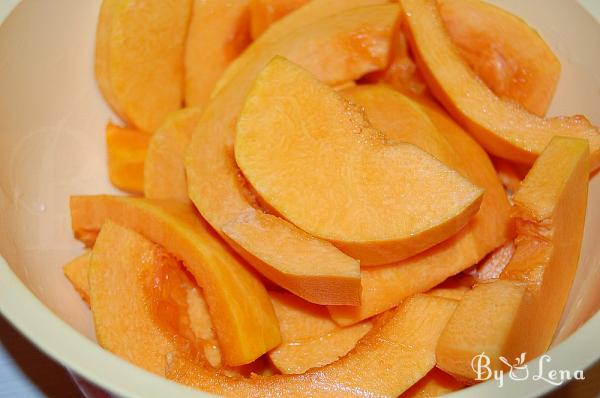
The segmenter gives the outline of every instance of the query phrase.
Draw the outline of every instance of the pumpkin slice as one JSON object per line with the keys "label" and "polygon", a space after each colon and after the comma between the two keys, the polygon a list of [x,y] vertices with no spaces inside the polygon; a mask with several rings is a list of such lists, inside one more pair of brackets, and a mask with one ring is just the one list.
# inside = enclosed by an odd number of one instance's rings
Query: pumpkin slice
{"label": "pumpkin slice", "polygon": [[103,0],[97,27],[95,72],[99,87],[105,99],[116,112],[128,123],[145,132],[154,132],[160,125],[167,114],[181,106],[182,99],[184,42],[191,10],[191,0],[144,1],[140,0]]}
{"label": "pumpkin slice", "polygon": [[100,195],[102,196],[76,196],[71,198],[71,208],[72,226],[76,237],[90,245],[103,224],[108,219],[115,221],[140,233],[149,239],[159,244],[182,261],[203,289],[226,364],[234,366],[248,363],[279,344],[280,338],[277,320],[266,291],[259,280],[202,222],[189,206],[173,201],[153,201],[148,199]]}
{"label": "pumpkin slice", "polygon": [[168,360],[167,378],[211,393],[237,397],[265,397],[298,396],[332,397],[398,396],[430,371],[435,363],[434,350],[439,334],[456,307],[455,300],[419,295],[406,300],[396,311],[387,316],[387,322],[374,327],[373,331],[365,336],[349,354],[337,361],[321,368],[310,370],[302,375],[278,375],[267,377],[256,376],[251,378],[227,378],[204,365],[178,355],[171,355]]}
{"label": "pumpkin slice", "polygon": [[[352,9],[322,20],[303,30],[265,47],[225,90],[212,100],[203,114],[190,143],[186,158],[186,169],[190,197],[202,215],[221,234],[225,225],[236,221],[252,212],[257,212],[256,216],[248,219],[260,219],[258,211],[254,210],[255,202],[234,161],[233,150],[236,123],[245,98],[257,74],[274,55],[281,54],[306,66],[321,79],[332,84],[353,80],[365,73],[385,65],[389,43],[399,10],[396,4]],[[283,247],[273,248],[267,257],[257,249],[245,245],[242,238],[236,243],[255,256],[261,255],[260,262],[247,257],[261,272],[260,263],[277,269],[279,265],[268,263],[277,257],[281,262],[289,261],[306,264],[305,274],[314,273],[317,280],[323,280],[319,270],[323,261],[316,261],[319,252],[310,253],[316,248],[314,242],[306,239],[306,233],[281,219],[274,217],[269,221],[279,226],[273,230],[269,229],[252,232],[260,234],[244,238],[251,242],[260,241],[267,242],[279,239],[282,230],[286,230],[284,242],[286,256],[278,256]],[[345,285],[349,274],[357,272],[356,263],[333,246],[321,244],[322,250],[328,251],[326,260],[343,260],[329,266],[340,271],[330,279],[338,279]],[[328,291],[320,290],[320,284],[305,283],[304,288],[314,290],[310,297],[297,290],[293,292],[310,301],[327,304],[327,296],[337,290],[341,292],[349,290],[331,287]],[[360,287],[357,273],[351,294],[345,297],[346,304],[355,305],[358,301]],[[285,288],[293,289],[293,283],[281,279],[276,282]],[[293,264],[282,269],[285,274]]]}
{"label": "pumpkin slice", "polygon": [[[137,366],[164,376],[165,368],[165,355],[179,348],[176,341],[169,332],[158,325],[158,317],[163,316],[162,322],[169,322],[173,325],[178,325],[183,315],[177,311],[178,307],[172,304],[179,292],[170,291],[162,297],[151,297],[153,280],[168,267],[178,268],[176,260],[155,244],[133,231],[108,221],[104,226],[98,236],[89,265],[89,281],[90,301],[98,343],[103,347]],[[159,306],[157,300],[162,300],[163,307],[169,306],[171,310],[168,321],[163,317],[167,314],[158,314]]]}
{"label": "pumpkin slice", "polygon": [[[331,243],[317,239],[301,230],[291,227],[275,216],[249,209],[236,220],[225,225],[222,230],[230,240],[230,244],[259,271],[270,280],[312,303],[334,305],[358,305],[360,296],[360,263],[336,249]],[[307,252],[298,253],[299,248],[305,249]],[[269,238],[265,238],[265,231],[269,232]]]}
{"label": "pumpkin slice", "polygon": [[429,373],[415,384],[408,390],[401,395],[400,398],[431,398],[441,396],[461,389],[465,386],[456,380],[455,378],[442,371],[437,368],[433,368]]}
{"label": "pumpkin slice", "polygon": [[[469,224],[453,237],[424,252],[405,260],[385,266],[362,268],[361,273],[361,281],[362,289],[360,306],[328,306],[333,319],[340,325],[348,325],[373,316],[397,305],[409,296],[432,289],[450,276],[457,274],[474,265],[489,253],[512,237],[512,229],[509,216],[510,207],[506,196],[493,167],[485,151],[466,133],[434,105],[430,104],[421,108],[452,146],[460,163],[455,167],[472,181],[485,189],[480,210],[473,218]],[[389,113],[389,124],[403,120],[401,111],[402,107],[398,105],[396,113]],[[392,131],[383,125],[373,125],[383,131]],[[410,142],[418,145],[422,138]]]}
{"label": "pumpkin slice", "polygon": [[[316,23],[321,24],[321,20],[350,10],[356,8],[389,3],[389,0],[311,0],[307,5],[292,13],[284,17],[279,21],[275,23],[259,37],[237,58],[233,61],[225,71],[217,83],[210,98],[213,98],[239,74],[250,65],[256,62],[256,58],[263,58],[265,52],[270,53],[270,58],[279,53],[272,53],[269,49],[279,41],[292,33],[300,31]],[[319,51],[324,51],[324,49],[319,47],[313,47]],[[285,52],[279,55],[286,56]]]}
{"label": "pumpkin slice", "polygon": [[423,251],[457,232],[479,208],[483,191],[426,152],[411,144],[400,143],[389,145],[382,133],[371,127],[359,110],[309,73],[286,59],[279,57],[272,60],[260,74],[248,96],[238,122],[235,149],[237,164],[260,197],[285,218],[312,235],[330,241],[363,264],[382,264],[402,259]]}
{"label": "pumpkin slice", "polygon": [[85,301],[89,305],[89,293],[88,272],[91,255],[91,251],[88,250],[68,263],[62,268],[65,275],[84,302]]}
{"label": "pumpkin slice", "polygon": [[436,97],[456,120],[466,128],[491,154],[521,163],[532,164],[554,136],[571,136],[589,140],[592,157],[591,163],[594,168],[600,166],[600,131],[583,116],[544,118],[532,114],[513,102],[499,98],[479,79],[462,58],[444,28],[435,0],[402,0],[409,42],[430,89]]}
{"label": "pumpkin slice", "polygon": [[250,7],[251,18],[250,19],[251,33],[252,39],[256,40],[270,25],[295,10],[308,3],[308,0],[251,0]]}
{"label": "pumpkin slice", "polygon": [[106,127],[106,139],[109,177],[112,184],[121,190],[133,193],[143,193],[144,189],[144,164],[150,137],[148,134],[134,129],[117,126],[109,122]]}
{"label": "pumpkin slice", "polygon": [[557,57],[536,31],[520,18],[487,2],[476,0],[437,0],[441,17],[448,34],[469,66],[497,96],[517,102],[530,112],[540,116],[544,115],[550,104],[559,78],[561,66]]}
{"label": "pumpkin slice", "polygon": [[[196,344],[202,348],[206,360],[214,367],[222,367],[222,355],[213,328],[212,323],[206,302],[198,286],[186,284],[186,292],[185,303],[181,299],[177,306],[185,310],[187,307],[187,315],[189,319],[189,328],[195,337]],[[64,272],[68,279],[84,301],[89,304],[90,296],[89,271],[89,267],[92,251],[90,250],[76,258],[64,266]],[[171,273],[162,272],[163,282],[166,275],[170,276],[174,272],[178,275],[173,279],[178,280],[188,281],[180,276],[183,271],[170,267]],[[230,371],[237,371],[241,374],[248,372],[243,366],[236,368],[229,368]],[[131,265],[123,268],[131,269]],[[169,255],[165,254],[165,258],[169,258]],[[163,250],[157,247],[156,251]],[[110,264],[111,267],[115,265]]]}
{"label": "pumpkin slice", "polygon": [[339,327],[330,317],[325,307],[309,303],[292,294],[271,292],[271,297],[280,327],[282,342],[279,346],[269,352],[269,357],[276,368],[285,374],[301,374],[312,368],[324,366],[337,360],[348,353],[365,334],[369,332],[372,326],[371,322],[366,321],[346,328]]}
{"label": "pumpkin slice", "polygon": [[438,365],[446,371],[462,378],[473,380],[476,376],[469,364],[473,356],[485,351],[490,358],[492,369],[500,369],[500,355],[511,361],[524,353],[526,360],[536,357],[547,350],[558,325],[577,267],[582,239],[587,200],[589,165],[589,151],[587,141],[579,139],[556,137],[535,163],[515,197],[514,214],[517,226],[516,250],[510,262],[501,274],[501,279],[475,288],[465,296],[444,332],[437,349]]}
{"label": "pumpkin slice", "polygon": [[215,84],[223,72],[234,59],[238,57],[251,41],[250,32],[250,0],[193,0],[192,12],[185,44],[184,62],[185,66],[185,105],[203,108],[208,101]]}
{"label": "pumpkin slice", "polygon": [[193,130],[201,117],[201,111],[197,108],[185,108],[169,114],[162,125],[151,138],[149,143],[144,166],[144,195],[151,199],[167,199],[190,203],[187,190],[187,180],[185,172],[184,158]]}

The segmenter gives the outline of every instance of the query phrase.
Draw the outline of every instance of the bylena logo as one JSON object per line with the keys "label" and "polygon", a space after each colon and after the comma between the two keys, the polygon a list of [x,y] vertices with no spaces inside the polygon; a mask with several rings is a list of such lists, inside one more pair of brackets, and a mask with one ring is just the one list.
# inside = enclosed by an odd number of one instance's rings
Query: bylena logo
{"label": "bylena logo", "polygon": [[512,362],[502,356],[498,358],[506,367],[507,370],[499,369],[501,370],[492,369],[490,357],[484,352],[473,357],[471,364],[471,368],[475,373],[477,381],[486,381],[492,379],[498,381],[499,387],[503,387],[505,376],[512,380],[519,381],[530,380],[544,382],[557,386],[569,380],[585,380],[583,370],[577,370],[573,372],[566,370],[558,370],[554,369],[548,370],[544,369],[545,365],[551,362],[551,357],[546,354],[538,358],[538,365],[536,374],[530,374],[528,364],[526,364],[526,353],[522,353]]}

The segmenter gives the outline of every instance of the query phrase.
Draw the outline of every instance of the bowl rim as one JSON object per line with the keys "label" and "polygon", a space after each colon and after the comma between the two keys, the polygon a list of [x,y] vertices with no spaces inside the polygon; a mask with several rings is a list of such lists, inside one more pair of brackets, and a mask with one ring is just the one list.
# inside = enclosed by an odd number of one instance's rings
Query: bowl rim
{"label": "bowl rim", "polygon": [[[144,398],[163,397],[165,389],[182,398],[212,397],[216,396],[168,380],[139,368],[103,349],[97,344],[76,331],[41,302],[25,285],[12,270],[4,258],[0,254],[0,311],[10,323],[43,352],[64,366],[93,383],[119,396],[130,398]],[[600,347],[600,310],[572,334],[547,352],[552,358],[552,362],[546,365],[544,369],[568,370],[572,372],[586,369],[598,360],[599,353],[589,347]],[[506,396],[535,397],[546,393],[557,387],[551,384],[540,382],[521,382],[504,377],[502,389],[497,381],[490,381],[447,395],[451,397],[473,398],[484,396]],[[529,362],[531,375],[539,372],[539,363],[534,360]]]}

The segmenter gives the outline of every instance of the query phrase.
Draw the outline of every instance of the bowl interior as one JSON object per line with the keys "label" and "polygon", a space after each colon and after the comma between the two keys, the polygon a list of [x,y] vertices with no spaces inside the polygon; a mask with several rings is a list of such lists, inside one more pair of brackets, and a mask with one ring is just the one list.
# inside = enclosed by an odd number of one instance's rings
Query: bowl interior
{"label": "bowl interior", "polygon": [[[108,120],[118,122],[101,97],[95,84],[93,70],[95,31],[100,0],[57,0],[50,2],[24,0],[0,28],[0,163],[0,252],[9,266],[0,263],[0,268],[8,267],[45,306],[65,322],[90,340],[95,340],[90,312],[63,276],[62,265],[82,251],[82,245],[73,239],[68,208],[69,196],[73,194],[117,193],[107,179],[104,128]],[[582,113],[589,117],[593,123],[600,125],[600,53],[596,50],[600,37],[600,25],[573,1],[549,2],[542,0],[498,0],[493,2],[520,15],[539,31],[560,57],[563,68],[558,90],[550,111],[550,115]],[[595,314],[600,306],[600,246],[595,242],[600,234],[600,176],[591,181],[584,242],[577,276],[554,343],[562,341]],[[95,346],[83,344],[81,358],[63,360],[72,366],[87,366],[87,374],[98,382],[105,383],[92,365],[84,365],[86,353]],[[40,330],[29,330],[14,317],[12,321],[33,340],[44,347]],[[7,314],[16,314],[16,303],[4,301],[0,294],[0,308]],[[22,286],[13,283],[2,288],[21,292]],[[52,323],[59,331],[68,329],[65,325]],[[34,299],[25,294],[21,296],[26,304]],[[52,351],[61,360],[60,347]],[[29,307],[22,311],[39,311]]]}

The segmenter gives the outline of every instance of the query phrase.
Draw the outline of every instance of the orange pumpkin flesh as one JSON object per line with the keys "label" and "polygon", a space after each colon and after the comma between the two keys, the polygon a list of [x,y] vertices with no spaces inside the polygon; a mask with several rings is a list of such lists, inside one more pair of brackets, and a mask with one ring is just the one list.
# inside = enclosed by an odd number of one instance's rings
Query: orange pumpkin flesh
{"label": "orange pumpkin flesh", "polygon": [[371,126],[359,109],[303,69],[284,58],[276,57],[263,69],[249,93],[239,118],[235,143],[235,157],[238,165],[253,188],[277,213],[312,235],[332,242],[344,252],[366,264],[385,264],[405,258],[428,248],[456,233],[479,208],[482,190],[426,152],[413,145],[401,142],[391,144],[383,134]]}
{"label": "orange pumpkin flesh", "polygon": [[125,191],[133,193],[143,193],[144,189],[144,164],[150,137],[148,134],[131,128],[121,127],[108,123],[106,127],[106,141],[108,156],[108,170],[111,183],[118,188]]}
{"label": "orange pumpkin flesh", "polygon": [[[235,125],[246,95],[256,76],[268,61],[277,54],[281,54],[301,63],[326,82],[335,83],[348,81],[385,64],[389,39],[395,26],[398,9],[396,5],[386,5],[352,9],[335,16],[324,19],[297,33],[265,47],[207,107],[196,129],[187,152],[186,167],[190,197],[204,218],[221,234],[224,226],[256,211],[256,215],[250,219],[259,219],[258,211],[253,208],[253,199],[235,164],[232,145],[235,137]],[[260,239],[265,242],[276,240],[280,230],[286,230],[285,248],[277,248],[290,255],[282,256],[274,249],[257,260],[248,257],[249,261],[262,273],[269,277],[265,269],[272,268],[279,272],[279,264],[269,264],[269,258],[278,258],[282,261],[295,257],[294,262],[306,264],[307,273],[318,271],[312,250],[315,246],[302,231],[281,219],[274,217],[268,221],[279,225],[275,230],[268,229],[257,231],[260,235],[246,238],[250,242]],[[319,283],[307,284],[305,288],[312,291],[310,297],[295,289],[295,293],[312,302],[325,304],[335,296],[335,289],[322,290]],[[328,251],[327,259],[342,259],[339,264],[332,264],[331,268],[346,269],[351,259],[332,246],[321,245],[323,250]],[[349,292],[345,299],[347,304],[353,305],[357,303],[359,294],[358,275],[355,275],[354,290],[339,290]],[[254,256],[261,255],[260,250],[244,246],[244,240],[239,239],[236,243]],[[280,279],[275,282],[287,289],[293,290],[293,280]],[[343,273],[340,280],[347,280],[347,273]],[[283,274],[291,267],[285,266]],[[316,279],[323,279],[318,274]]]}
{"label": "orange pumpkin flesh", "polygon": [[280,338],[277,320],[266,291],[259,280],[202,222],[189,206],[171,201],[154,201],[146,199],[109,196],[80,196],[71,198],[72,226],[76,237],[90,245],[103,223],[110,219],[134,230],[160,245],[182,261],[203,289],[226,364],[234,366],[248,363],[279,344]]}
{"label": "orange pumpkin flesh", "polygon": [[304,5],[309,1],[307,0],[251,0],[250,5],[250,28],[252,39],[255,40],[275,22],[291,12]]}
{"label": "orange pumpkin flesh", "polygon": [[[418,255],[390,265],[374,267],[364,267],[361,271],[361,305],[356,307],[346,306],[328,306],[333,319],[340,325],[348,325],[373,316],[397,305],[407,297],[420,292],[425,292],[452,276],[474,265],[490,252],[512,237],[512,229],[509,217],[510,206],[494,169],[487,155],[480,146],[442,111],[430,104],[420,106],[455,151],[458,163],[453,166],[474,183],[485,189],[480,210],[465,228],[451,238]],[[395,103],[394,113],[388,113],[389,120],[374,118],[372,122],[376,128],[385,132],[394,130],[387,127],[403,120],[404,108],[412,113],[414,108],[407,108],[403,100]],[[412,143],[416,145],[425,140],[416,137]],[[391,103],[399,93],[394,93],[388,97]],[[381,91],[376,95],[364,97],[376,98],[385,94]],[[420,134],[432,130],[421,130]]]}
{"label": "orange pumpkin flesh", "polygon": [[[315,238],[301,230],[290,227],[275,216],[251,209],[241,214],[238,219],[223,226],[223,231],[230,241],[231,246],[238,252],[268,279],[310,302],[325,305],[358,305],[360,297],[360,267],[359,262],[336,249],[331,243]],[[299,247],[303,248],[307,252],[297,253]],[[269,233],[268,240],[264,234]]]}
{"label": "orange pumpkin flesh", "polygon": [[561,66],[558,59],[537,32],[518,17],[489,3],[478,0],[438,0],[439,11],[446,30],[462,56],[477,75],[497,96],[517,102],[530,112],[540,116],[544,115],[550,104],[559,78]]}
{"label": "orange pumpkin flesh", "polygon": [[182,102],[183,64],[184,43],[191,9],[191,0],[144,1],[140,0],[104,0],[100,12],[97,29],[95,71],[97,81],[104,98],[123,119],[141,131],[154,132],[168,113],[179,108]]}
{"label": "orange pumpkin flesh", "polygon": [[152,135],[147,151],[144,167],[144,196],[150,199],[167,199],[190,203],[187,190],[187,180],[185,172],[184,158],[193,130],[201,117],[201,111],[197,108],[186,108],[170,113],[160,128]]}
{"label": "orange pumpkin flesh", "polygon": [[92,253],[90,250],[85,252],[68,263],[62,268],[65,275],[85,303],[89,304],[89,290],[88,275],[89,263]]}
{"label": "orange pumpkin flesh", "polygon": [[419,295],[408,299],[383,322],[363,338],[349,354],[337,361],[324,367],[310,370],[301,375],[278,375],[267,377],[256,376],[249,378],[228,378],[204,365],[174,354],[168,359],[167,378],[212,393],[235,397],[298,397],[302,396],[323,397],[369,397],[398,396],[430,371],[435,364],[434,348],[440,332],[456,307],[456,301],[448,299]]}
{"label": "orange pumpkin flesh", "polygon": [[371,322],[366,321],[346,328],[339,327],[330,317],[325,307],[309,303],[289,293],[283,293],[271,292],[271,297],[279,323],[283,343],[269,352],[269,357],[276,368],[285,374],[301,374],[312,368],[320,367],[330,364],[348,353],[365,334],[369,332],[372,326]]}
{"label": "orange pumpkin flesh", "polygon": [[473,380],[476,376],[470,366],[470,359],[484,351],[490,356],[492,369],[499,369],[501,365],[499,361],[500,354],[510,360],[525,353],[528,360],[544,353],[552,341],[576,271],[582,239],[587,200],[589,165],[588,143],[584,140],[560,137],[555,137],[533,166],[515,196],[514,216],[516,220],[518,234],[515,243],[515,253],[498,280],[477,286],[465,296],[445,330],[437,348],[438,366],[458,377]]}
{"label": "orange pumpkin flesh", "polygon": [[472,276],[462,273],[449,278],[434,288],[430,290],[426,293],[434,296],[457,300],[461,300],[464,295],[469,291],[470,291],[476,280]]}
{"label": "orange pumpkin flesh", "polygon": [[[278,42],[295,32],[299,32],[316,23],[320,23],[321,20],[350,10],[356,8],[389,3],[389,0],[311,0],[306,6],[302,7],[295,12],[284,17],[269,27],[269,29],[262,34],[238,57],[232,62],[222,75],[215,87],[211,95],[212,100],[234,79],[245,69],[255,62],[257,58],[263,57],[265,52],[271,54],[269,58],[279,54],[277,52],[272,53],[269,49]],[[323,50],[318,45],[315,49]],[[287,56],[284,52],[278,55]]]}
{"label": "orange pumpkin flesh", "polygon": [[250,32],[250,6],[251,0],[193,0],[193,3],[184,52],[185,78],[185,85],[184,92],[186,105],[202,108],[207,104],[215,84],[228,65],[239,56],[251,41]]}
{"label": "orange pumpkin flesh", "polygon": [[[104,226],[98,236],[89,265],[89,278],[90,302],[97,338],[100,345],[130,362],[152,372],[163,375],[165,371],[165,355],[178,349],[177,341],[157,324],[158,318],[162,316],[162,323],[174,325],[180,321],[180,314],[177,307],[173,306],[169,298],[156,298],[162,303],[154,303],[147,290],[163,267],[177,267],[176,261],[156,245],[135,232],[108,221]],[[169,313],[165,311],[168,307]]]}
{"label": "orange pumpkin flesh", "polygon": [[479,79],[462,58],[444,28],[435,0],[402,0],[409,42],[430,89],[436,97],[456,120],[475,136],[482,146],[492,154],[515,162],[532,164],[554,136],[567,136],[586,139],[590,142],[591,162],[593,168],[600,166],[600,131],[583,116],[543,118],[530,113],[515,103],[499,98]]}

